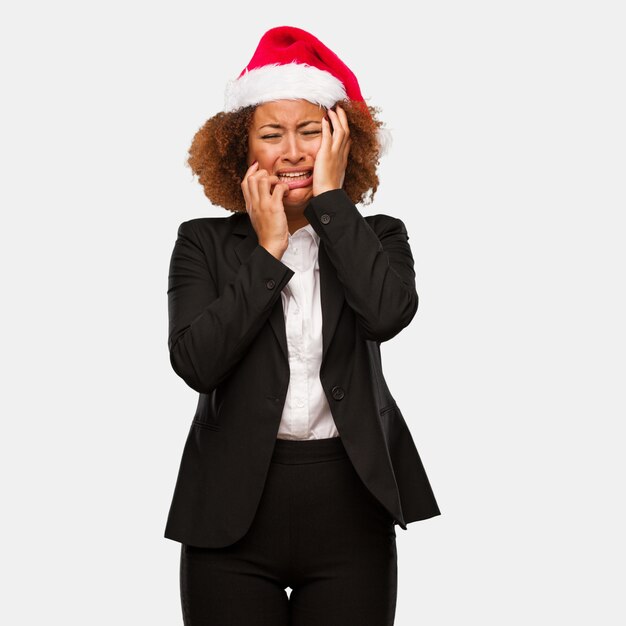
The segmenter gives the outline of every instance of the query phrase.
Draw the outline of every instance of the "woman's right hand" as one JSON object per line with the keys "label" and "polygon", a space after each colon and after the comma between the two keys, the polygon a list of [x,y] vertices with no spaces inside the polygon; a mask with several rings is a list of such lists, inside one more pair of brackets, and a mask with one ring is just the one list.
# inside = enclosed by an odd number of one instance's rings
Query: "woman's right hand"
{"label": "woman's right hand", "polygon": [[248,169],[241,184],[246,206],[246,210],[249,215],[260,245],[267,249],[274,256],[280,260],[288,246],[289,229],[282,198],[288,193],[288,184],[279,182],[278,177],[271,175],[265,169],[260,169],[256,160]]}

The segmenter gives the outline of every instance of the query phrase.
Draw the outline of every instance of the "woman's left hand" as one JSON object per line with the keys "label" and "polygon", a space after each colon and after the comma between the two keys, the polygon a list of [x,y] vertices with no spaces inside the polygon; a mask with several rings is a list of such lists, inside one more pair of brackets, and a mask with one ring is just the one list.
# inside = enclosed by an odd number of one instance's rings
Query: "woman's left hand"
{"label": "woman's left hand", "polygon": [[[313,180],[313,195],[316,196],[326,191],[342,188],[351,144],[349,125],[345,111],[337,104],[336,112],[331,109],[327,109],[327,118],[322,119],[322,141],[314,163]],[[331,134],[331,123],[333,132]]]}

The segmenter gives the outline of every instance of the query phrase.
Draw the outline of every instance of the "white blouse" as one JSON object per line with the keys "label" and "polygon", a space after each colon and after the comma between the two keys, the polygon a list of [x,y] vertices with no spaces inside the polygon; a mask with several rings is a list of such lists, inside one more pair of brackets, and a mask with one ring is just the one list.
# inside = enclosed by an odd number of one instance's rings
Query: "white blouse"
{"label": "white blouse", "polygon": [[289,236],[288,247],[280,260],[295,273],[281,292],[282,303],[285,321],[290,377],[287,395],[277,436],[281,439],[319,439],[339,436],[338,432],[319,378],[322,354],[322,317],[318,258],[319,236],[309,223]]}

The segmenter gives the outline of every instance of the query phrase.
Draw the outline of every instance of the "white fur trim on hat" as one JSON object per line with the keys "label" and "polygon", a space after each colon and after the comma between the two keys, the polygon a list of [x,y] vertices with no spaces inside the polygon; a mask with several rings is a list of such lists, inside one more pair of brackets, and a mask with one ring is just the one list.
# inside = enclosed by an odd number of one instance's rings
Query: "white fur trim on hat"
{"label": "white fur trim on hat", "polygon": [[282,99],[304,99],[327,108],[346,98],[346,92],[342,83],[330,73],[310,65],[294,63],[268,65],[245,72],[240,78],[230,81],[227,85],[225,95],[225,112],[233,111],[241,107]]}

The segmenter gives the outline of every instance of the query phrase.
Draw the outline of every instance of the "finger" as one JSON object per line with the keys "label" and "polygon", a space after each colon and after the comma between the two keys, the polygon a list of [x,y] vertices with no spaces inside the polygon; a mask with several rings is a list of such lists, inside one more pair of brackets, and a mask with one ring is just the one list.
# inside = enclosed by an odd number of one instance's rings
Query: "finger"
{"label": "finger", "polygon": [[264,177],[259,175],[258,171],[250,175],[247,179],[248,188],[251,202],[251,207],[257,209],[260,205],[260,198],[259,181]]}
{"label": "finger", "polygon": [[341,106],[337,105],[336,109],[338,117],[344,132],[347,137],[350,133],[350,129],[347,115],[345,111]]}
{"label": "finger", "polygon": [[347,167],[350,155],[350,151],[352,142],[353,141],[349,138],[345,145],[344,151],[342,154],[342,159],[344,170],[344,176],[345,174],[345,168]]}
{"label": "finger", "polygon": [[276,185],[280,182],[280,178],[279,177],[275,175],[271,175],[268,179],[270,184],[270,188],[269,191],[270,195],[273,193],[275,185]]}
{"label": "finger", "polygon": [[259,166],[258,161],[255,160],[248,168],[244,176],[244,181],[247,178],[257,170],[258,170]]}
{"label": "finger", "polygon": [[266,169],[262,169],[255,172],[250,176],[250,180],[255,180],[257,184],[267,179],[272,183],[278,181],[278,176],[270,174]]}
{"label": "finger", "polygon": [[259,195],[261,200],[267,199],[270,195],[270,191],[272,183],[274,182],[273,179],[277,179],[277,177],[270,177],[266,171],[265,175],[258,177],[258,187]]}
{"label": "finger", "polygon": [[246,211],[249,211],[250,203],[250,197],[248,189],[247,181],[243,181],[241,184],[242,193],[243,193],[245,207]]}
{"label": "finger", "polygon": [[345,136],[345,132],[341,124],[341,122],[336,112],[329,109],[328,113],[333,127],[332,142],[332,146],[337,150],[339,150],[344,140]]}
{"label": "finger", "polygon": [[257,161],[254,161],[251,166],[248,167],[241,183],[242,190],[246,204],[246,209],[248,209],[250,204],[249,178],[258,168],[259,166]]}
{"label": "finger", "polygon": [[344,143],[341,149],[341,154],[345,157],[343,158],[347,158],[348,154],[349,154],[351,145],[352,144],[352,140],[349,136]]}
{"label": "finger", "polygon": [[[337,111],[333,111],[334,116],[332,120],[334,133],[333,132],[333,137],[335,140],[335,135],[343,142],[348,135],[349,131],[347,127],[347,118],[345,118],[345,122]],[[341,111],[344,115],[345,117],[345,112]]]}
{"label": "finger", "polygon": [[278,201],[282,204],[283,197],[289,194],[289,187],[287,183],[277,183],[275,187],[272,195],[272,199]]}
{"label": "finger", "polygon": [[254,185],[258,185],[259,181],[260,181],[269,176],[268,170],[263,169],[258,169],[250,174],[246,179],[250,182],[254,181]]}
{"label": "finger", "polygon": [[328,151],[331,145],[332,139],[330,124],[329,120],[326,117],[322,119],[322,139],[319,151],[322,152]]}

